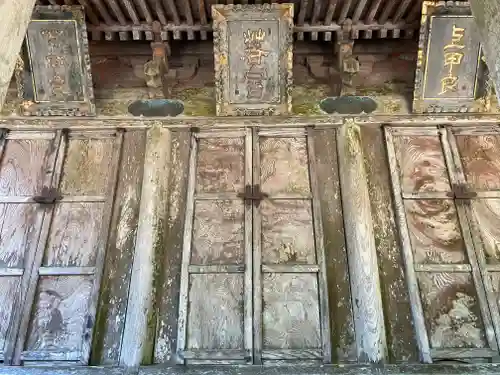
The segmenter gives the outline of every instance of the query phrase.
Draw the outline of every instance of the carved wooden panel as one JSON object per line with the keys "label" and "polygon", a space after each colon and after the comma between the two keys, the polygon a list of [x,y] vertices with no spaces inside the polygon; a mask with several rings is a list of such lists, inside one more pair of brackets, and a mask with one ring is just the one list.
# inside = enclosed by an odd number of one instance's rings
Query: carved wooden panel
{"label": "carved wooden panel", "polygon": [[416,72],[413,107],[413,111],[418,113],[429,112],[481,112],[490,111],[488,79],[486,66],[482,58],[482,51],[479,36],[468,2],[423,1],[418,58]]}
{"label": "carved wooden panel", "polygon": [[13,353],[17,331],[22,313],[23,304],[27,291],[27,286],[36,251],[38,238],[41,234],[44,212],[36,203],[32,201],[31,197],[41,191],[43,185],[47,184],[50,180],[57,147],[54,132],[12,132],[7,135],[3,133],[0,142],[0,220],[1,224],[0,233],[0,359],[9,362]]}
{"label": "carved wooden panel", "polygon": [[215,77],[216,89],[216,113],[220,116],[273,115],[281,115],[291,113],[293,22],[293,4],[229,5],[212,5],[214,36]]}
{"label": "carved wooden panel", "polygon": [[208,131],[194,134],[192,142],[179,307],[178,358],[181,363],[260,363],[280,360],[330,360],[329,323],[324,258],[319,213],[314,208],[315,176],[311,169],[311,142],[304,131],[264,131],[237,130],[229,132]]}
{"label": "carved wooden panel", "polygon": [[477,253],[477,259],[482,272],[486,289],[486,295],[492,315],[494,328],[499,332],[500,326],[498,270],[500,272],[500,233],[499,229],[500,217],[500,188],[498,156],[500,149],[500,138],[497,127],[485,127],[480,129],[474,128],[457,128],[450,131],[451,150],[455,160],[458,182],[464,186],[471,199],[466,206],[467,216],[472,228],[472,241]]}
{"label": "carved wooden panel", "polygon": [[329,362],[330,351],[329,334],[329,321],[325,316],[328,310],[327,305],[326,286],[323,280],[324,272],[324,253],[322,239],[317,239],[320,228],[319,213],[313,209],[315,174],[311,169],[310,158],[314,158],[309,138],[304,131],[261,131],[256,132],[254,140],[254,184],[258,185],[266,197],[254,210],[254,283],[256,284],[254,292],[256,328],[255,337],[259,338],[255,343],[256,357],[265,363],[274,360],[308,360],[321,359]]}
{"label": "carved wooden panel", "polygon": [[95,109],[86,26],[82,7],[56,6],[39,7],[34,11],[16,71],[16,78],[19,96],[22,101],[21,114],[28,116],[34,115],[39,116],[55,115],[74,116],[90,116],[95,115]]}
{"label": "carved wooden panel", "polygon": [[[106,132],[80,133],[59,131],[49,147],[50,154],[38,159],[46,164],[44,171],[48,179],[38,191],[33,192],[27,202],[36,202],[36,209],[43,217],[31,257],[32,267],[24,273],[23,305],[19,309],[21,316],[16,328],[17,338],[11,360],[16,364],[22,361],[69,361],[87,364],[91,345],[100,282],[117,173],[117,165],[121,148],[122,133]],[[35,220],[23,217],[26,223]]]}
{"label": "carved wooden panel", "polygon": [[461,161],[455,156],[456,145],[448,131],[434,128],[412,129],[395,128],[386,130],[391,171],[403,251],[414,320],[421,358],[425,363],[438,359],[474,358],[481,357],[490,358],[498,353],[498,339],[493,328],[497,326],[495,313],[490,311],[492,304],[484,276],[484,264],[478,259],[477,246],[472,240],[475,230],[471,225],[470,206],[467,190],[463,189],[456,164]]}
{"label": "carved wooden panel", "polygon": [[180,360],[190,363],[204,362],[241,363],[252,361],[252,325],[251,318],[252,310],[251,291],[251,210],[238,195],[251,180],[249,169],[248,149],[251,140],[249,131],[238,131],[224,134],[211,133],[198,135],[192,138],[188,192],[183,254],[177,354]]}

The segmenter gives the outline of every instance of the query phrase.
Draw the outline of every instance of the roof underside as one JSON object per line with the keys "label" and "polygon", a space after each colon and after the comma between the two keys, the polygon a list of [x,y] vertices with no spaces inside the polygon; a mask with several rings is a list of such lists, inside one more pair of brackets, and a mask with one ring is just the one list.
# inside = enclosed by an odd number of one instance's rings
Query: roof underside
{"label": "roof underside", "polygon": [[[163,26],[163,39],[207,39],[211,30],[211,4],[252,3],[262,3],[262,1],[202,0],[38,0],[39,5],[83,5],[86,10],[91,40],[152,40],[151,23],[157,19]],[[290,0],[288,1],[271,1],[278,3],[290,2],[295,4],[295,30],[299,40],[305,38],[331,40],[334,33],[347,26],[347,31],[352,39],[391,38],[411,38],[418,29],[422,0],[413,1],[409,0]]]}

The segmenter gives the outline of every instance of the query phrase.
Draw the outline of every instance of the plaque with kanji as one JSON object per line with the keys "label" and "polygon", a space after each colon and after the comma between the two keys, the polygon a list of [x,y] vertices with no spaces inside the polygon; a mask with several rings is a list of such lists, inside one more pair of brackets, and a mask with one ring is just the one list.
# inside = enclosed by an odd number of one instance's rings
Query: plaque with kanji
{"label": "plaque with kanji", "polygon": [[218,116],[247,116],[282,115],[291,113],[293,22],[293,4],[263,4],[259,5],[212,5],[214,37],[215,77],[216,93],[216,112]]}
{"label": "plaque with kanji", "polygon": [[39,6],[34,9],[16,70],[16,78],[19,96],[21,100],[21,114],[27,116],[95,116],[95,107],[91,73],[87,34],[83,9],[78,6]]}
{"label": "plaque with kanji", "polygon": [[413,111],[417,113],[440,112],[485,112],[489,110],[489,90],[487,68],[483,58],[479,35],[468,2],[424,1],[423,5],[414,92]]}

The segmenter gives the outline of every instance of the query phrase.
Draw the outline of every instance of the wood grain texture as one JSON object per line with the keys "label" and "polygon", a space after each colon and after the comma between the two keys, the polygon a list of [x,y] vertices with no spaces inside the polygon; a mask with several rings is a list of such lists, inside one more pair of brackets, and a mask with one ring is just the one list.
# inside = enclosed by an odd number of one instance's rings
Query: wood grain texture
{"label": "wood grain texture", "polygon": [[439,136],[398,136],[395,140],[395,151],[398,162],[401,182],[403,193],[443,192],[450,192],[450,184],[440,141]]}
{"label": "wood grain texture", "polygon": [[349,274],[348,269],[347,253],[345,244],[344,225],[340,191],[340,185],[336,141],[336,131],[332,129],[315,131],[314,139],[316,152],[318,188],[324,232],[324,239],[327,280],[327,287],[329,303],[329,314],[331,330],[332,354],[332,363],[343,363],[356,362],[357,358]]}
{"label": "wood grain texture", "polygon": [[380,281],[374,233],[366,173],[362,151],[361,136],[359,126],[353,121],[346,121],[339,134],[338,146],[340,178],[342,193],[342,201],[351,286],[358,358],[358,361],[377,363],[385,361],[387,354],[386,336],[380,285]]}
{"label": "wood grain texture", "polygon": [[31,17],[36,0],[22,0],[14,2],[4,0],[0,5],[0,13],[5,16],[5,20],[0,28],[0,43],[3,47],[2,58],[0,62],[0,111],[3,106],[15,67],[16,63]]}
{"label": "wood grain texture", "polygon": [[7,349],[7,343],[9,332],[13,323],[14,311],[18,298],[21,279],[20,277],[10,277],[4,276],[0,278],[1,282],[0,293],[0,349],[2,362],[4,359],[4,354]]}
{"label": "wood grain texture", "polygon": [[474,220],[477,224],[476,229],[482,245],[482,249],[487,264],[500,264],[500,228],[499,224],[500,216],[500,199],[482,199],[471,202],[471,209]]}
{"label": "wood grain texture", "polygon": [[244,138],[211,138],[207,139],[199,139],[198,144],[197,171],[196,193],[204,192],[209,193],[220,192],[239,192],[243,191],[244,183]]}
{"label": "wood grain texture", "polygon": [[7,141],[4,152],[4,156],[1,161],[0,168],[0,196],[32,196],[41,191],[44,174],[52,172],[48,166],[48,159],[51,154],[53,145],[51,139],[13,139]]}
{"label": "wood grain texture", "polygon": [[[233,193],[233,199],[221,200],[218,196],[237,187],[239,192],[243,191],[243,185],[247,179],[244,157],[246,153],[246,141],[241,138],[216,138],[217,134],[198,134],[192,138],[188,199],[188,212],[190,216],[186,216],[180,292],[179,313],[178,355],[187,361],[187,364],[203,361],[242,362],[246,356],[247,332],[252,323],[247,321],[247,312],[251,311],[247,297],[250,293],[246,276],[251,272],[251,264],[247,264],[247,241],[251,229],[246,226],[246,206],[244,201]],[[211,191],[200,198],[200,194],[194,193],[195,188],[198,191]],[[212,152],[207,152],[207,146],[216,145]],[[201,351],[210,351],[210,355],[204,355]],[[221,176],[219,181],[211,176]],[[185,356],[186,351],[194,355]],[[230,354],[228,350],[238,350]],[[215,138],[204,138],[209,135]]]}
{"label": "wood grain texture", "polygon": [[431,346],[433,348],[482,348],[486,346],[486,340],[476,291],[470,274],[464,273],[457,274],[447,273],[423,273],[418,276]]}
{"label": "wood grain texture", "polygon": [[43,260],[42,261],[42,266],[68,267],[75,266],[81,267],[96,266],[97,248],[100,238],[100,232],[102,229],[102,218],[105,208],[103,203],[64,203],[56,206]]}
{"label": "wood grain texture", "polygon": [[500,136],[492,135],[460,135],[456,136],[456,141],[466,181],[472,191],[496,191],[500,190]]}
{"label": "wood grain texture", "polygon": [[127,151],[123,154],[116,192],[116,202],[114,207],[112,223],[118,224],[111,227],[100,297],[96,327],[98,333],[93,340],[91,364],[118,365],[122,341],[132,266],[135,240],[136,239],[144,161],[146,132],[139,130],[124,133],[123,149]]}
{"label": "wood grain texture", "polygon": [[[43,214],[42,225],[38,240],[36,243],[36,248],[31,256],[29,272],[23,274],[21,294],[22,305],[20,307],[16,317],[16,325],[10,345],[8,363],[15,364],[20,364],[21,356],[24,347],[30,324],[32,307],[36,297],[38,277],[38,269],[42,261],[44,253],[46,241],[49,235],[50,227],[50,223],[53,211],[53,206],[43,209]],[[45,174],[41,184],[40,185],[54,188],[58,187],[63,164],[67,140],[67,134],[62,131],[58,131],[53,138],[46,166],[45,166],[50,172]]]}
{"label": "wood grain texture", "polygon": [[262,262],[265,264],[316,264],[315,246],[312,215],[312,206],[310,200],[279,200],[267,201],[262,202],[260,206],[260,212],[262,223]]}
{"label": "wood grain texture", "polygon": [[212,350],[235,349],[243,349],[244,326],[243,303],[243,274],[204,274],[190,276],[189,302],[187,324],[187,336],[186,349],[207,349]]}
{"label": "wood grain texture", "polygon": [[157,290],[158,318],[154,359],[154,363],[164,363],[175,362],[172,357],[176,350],[179,294],[181,273],[181,261],[186,205],[187,181],[189,166],[189,153],[191,132],[183,130],[172,132],[172,146],[171,165],[177,166],[170,173],[168,184],[168,199],[164,253],[162,260],[158,262],[160,268],[158,282],[162,287]]}
{"label": "wood grain texture", "polygon": [[110,174],[114,139],[77,139],[71,139],[68,143],[68,155],[63,170],[60,189],[63,194],[83,196],[87,195],[92,196],[104,196],[110,179]]}
{"label": "wood grain texture", "polygon": [[120,363],[127,366],[137,366],[144,361],[150,361],[153,354],[153,342],[152,338],[156,329],[150,322],[154,315],[153,302],[155,298],[154,289],[155,258],[157,252],[161,252],[165,222],[163,218],[166,214],[166,205],[171,153],[171,136],[169,130],[158,128],[148,130],[144,171],[142,185],[138,227],[128,301],[122,348],[120,358]]}
{"label": "wood grain texture", "polygon": [[25,349],[29,351],[40,351],[77,352],[82,350],[82,339],[85,327],[89,301],[93,286],[90,277],[70,276],[61,276],[57,277],[41,277],[38,284],[37,295],[34,305],[33,317],[31,321]]}
{"label": "wood grain texture", "polygon": [[[96,300],[100,284],[100,274],[104,260],[108,223],[105,202],[97,203],[83,202],[70,194],[73,203],[56,203],[55,207],[49,206],[35,256],[34,266],[31,270],[30,285],[24,308],[25,312],[19,330],[14,362],[18,364],[20,360],[41,361],[79,361],[87,363],[95,316]],[[65,179],[72,178],[65,164],[75,151],[69,145],[75,138],[82,137],[85,133],[64,134],[59,147],[51,147],[57,150],[56,164],[49,168],[51,181],[43,185],[60,189]],[[115,141],[112,148],[112,162],[102,174],[111,176],[103,193],[107,201],[107,209],[111,210],[114,191],[116,164],[119,157],[121,142]],[[97,172],[97,167],[83,159],[78,167],[83,175]],[[81,189],[85,192],[87,180],[83,179]],[[89,142],[99,142],[98,137]]]}
{"label": "wood grain texture", "polygon": [[227,200],[205,200],[195,202],[193,233],[193,242],[191,256],[191,264],[240,264],[244,263],[244,202],[240,200],[231,201]]}
{"label": "wood grain texture", "polygon": [[309,349],[321,347],[321,333],[319,317],[318,288],[316,275],[310,274],[299,275],[295,274],[264,274],[263,279],[263,343],[263,349]]}
{"label": "wood grain texture", "polygon": [[406,287],[406,278],[404,272],[402,254],[399,244],[399,236],[395,221],[395,213],[393,207],[393,196],[387,187],[390,186],[389,164],[386,152],[379,146],[385,142],[382,129],[372,129],[362,128],[362,134],[363,152],[365,156],[365,160],[371,208],[381,281],[382,298],[384,306],[388,351],[390,361],[403,361],[407,363],[418,362],[417,347],[414,338],[414,326],[410,323],[412,319],[408,291]]}
{"label": "wood grain texture", "polygon": [[425,200],[420,199],[418,200],[409,200],[405,201],[406,214],[414,255],[414,263],[437,264],[461,264],[468,263],[465,247],[458,219],[454,201],[445,199]]}
{"label": "wood grain texture", "polygon": [[272,196],[283,194],[293,194],[307,196],[310,192],[307,145],[305,138],[271,137],[260,137],[259,144],[261,158],[260,167],[260,182],[262,191]]}

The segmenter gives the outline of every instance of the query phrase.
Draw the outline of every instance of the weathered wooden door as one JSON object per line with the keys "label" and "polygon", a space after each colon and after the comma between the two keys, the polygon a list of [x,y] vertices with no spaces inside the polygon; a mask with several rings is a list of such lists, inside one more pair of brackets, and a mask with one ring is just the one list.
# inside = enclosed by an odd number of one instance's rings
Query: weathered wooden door
{"label": "weathered wooden door", "polygon": [[196,363],[259,363],[280,360],[330,360],[328,313],[321,224],[316,199],[312,139],[307,138],[305,130],[255,130],[243,129],[235,131],[196,133],[192,139],[182,270],[177,354],[181,362]]}
{"label": "weathered wooden door", "polygon": [[[498,356],[498,308],[495,304],[486,262],[480,247],[479,235],[481,231],[473,223],[492,210],[483,211],[480,207],[495,203],[476,198],[495,197],[494,186],[489,184],[497,171],[485,166],[489,159],[482,146],[491,149],[494,142],[488,144],[487,139],[477,138],[468,141],[461,135],[455,139],[454,131],[431,127],[427,128],[387,128],[386,133],[393,184],[407,277],[421,359],[426,363],[441,359],[490,358]],[[463,160],[476,165],[464,172],[462,165]],[[490,191],[479,192],[480,187],[491,186]],[[475,147],[467,147],[468,142]]]}
{"label": "weathered wooden door", "polygon": [[[58,131],[55,135],[51,133],[36,135],[37,143],[29,142],[24,138],[10,146],[8,139],[1,164],[7,168],[0,170],[0,177],[15,180],[18,173],[24,178],[26,188],[17,192],[11,191],[7,201],[25,205],[30,212],[11,224],[19,227],[19,239],[25,242],[24,268],[20,285],[15,296],[17,304],[10,304],[16,312],[10,326],[7,359],[17,365],[22,361],[68,361],[86,364],[89,356],[108,231],[122,141],[122,132],[74,132]],[[24,175],[22,168],[32,168],[36,172]],[[29,163],[28,157],[33,158],[33,164]],[[9,155],[17,150],[18,154]]]}
{"label": "weathered wooden door", "polygon": [[60,137],[53,132],[10,132],[2,131],[0,155],[1,159],[0,170],[0,219],[2,223],[0,233],[0,360],[7,361],[11,358],[18,327],[22,314],[22,308],[28,288],[33,261],[39,237],[42,230],[42,223],[45,219],[45,211],[30,199],[42,190],[42,186],[50,186],[52,179],[52,172],[55,163]]}

